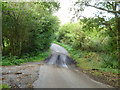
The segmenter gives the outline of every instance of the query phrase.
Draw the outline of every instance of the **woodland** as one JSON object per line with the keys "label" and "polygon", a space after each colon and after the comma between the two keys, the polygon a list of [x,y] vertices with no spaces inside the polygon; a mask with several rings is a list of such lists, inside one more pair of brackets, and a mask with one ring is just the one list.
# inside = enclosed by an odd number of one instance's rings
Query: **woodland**
{"label": "woodland", "polygon": [[[72,21],[63,25],[60,25],[60,21],[58,17],[53,15],[54,12],[58,11],[60,7],[60,3],[56,2],[28,2],[30,3],[22,2],[1,2],[2,8],[2,60],[1,65],[5,66],[6,65],[19,65],[20,63],[32,61],[38,61],[43,60],[49,56],[51,52],[50,48],[51,44],[52,43],[56,43],[66,48],[71,55],[72,58],[76,61],[78,66],[86,68],[95,69],[101,69],[99,70],[115,73],[119,73],[118,71],[119,65],[120,59],[119,61],[120,39],[120,12],[119,8],[120,6],[120,2],[108,1],[103,0],[103,2],[93,0],[78,0],[78,1],[74,3],[74,7],[71,7],[70,10],[74,12],[74,16],[72,20],[77,17],[78,23],[73,23]],[[95,15],[95,17],[88,18],[81,15],[81,11],[82,13],[86,7],[93,7],[100,11]],[[108,13],[114,15],[114,17],[109,17],[104,13]],[[90,3],[93,2],[94,1],[94,3]]]}

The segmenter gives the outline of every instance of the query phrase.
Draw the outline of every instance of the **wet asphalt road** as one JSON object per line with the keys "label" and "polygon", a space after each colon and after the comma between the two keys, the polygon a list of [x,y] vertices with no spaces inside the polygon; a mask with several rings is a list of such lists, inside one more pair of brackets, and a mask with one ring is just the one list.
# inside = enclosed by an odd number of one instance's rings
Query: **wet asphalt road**
{"label": "wet asphalt road", "polygon": [[[33,87],[36,88],[106,88],[110,87],[110,86],[103,84],[99,82],[97,82],[89,78],[88,76],[77,70],[74,71],[69,69],[70,68],[60,67],[56,67],[55,65],[51,64],[50,65],[51,59],[49,63],[50,64],[45,64],[40,66],[39,74],[39,78],[33,83]],[[56,44],[52,44],[51,48],[53,56],[55,54],[59,54],[61,53],[69,56],[69,53],[62,47]]]}

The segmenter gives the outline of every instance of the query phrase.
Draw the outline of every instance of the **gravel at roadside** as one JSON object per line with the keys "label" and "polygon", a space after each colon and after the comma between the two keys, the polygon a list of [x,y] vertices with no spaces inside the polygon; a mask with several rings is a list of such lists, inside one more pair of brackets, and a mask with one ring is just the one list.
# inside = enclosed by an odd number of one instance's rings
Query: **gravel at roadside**
{"label": "gravel at roadside", "polygon": [[37,80],[38,76],[38,72],[40,68],[40,65],[43,63],[39,62],[27,62],[29,63],[22,64],[19,66],[1,66],[2,70],[2,78],[0,80],[2,80],[2,83],[0,83],[1,84],[9,85],[11,88],[30,88],[34,87],[32,85],[35,80]]}

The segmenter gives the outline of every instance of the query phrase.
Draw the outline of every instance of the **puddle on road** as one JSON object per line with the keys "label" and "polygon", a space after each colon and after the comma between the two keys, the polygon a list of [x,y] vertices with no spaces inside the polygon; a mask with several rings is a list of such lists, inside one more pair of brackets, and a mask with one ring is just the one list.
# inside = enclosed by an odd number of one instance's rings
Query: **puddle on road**
{"label": "puddle on road", "polygon": [[55,65],[58,67],[61,67],[68,68],[70,65],[75,64],[75,61],[71,58],[68,56],[64,54],[55,53],[57,54],[52,54],[49,58],[44,61],[45,62],[48,64]]}

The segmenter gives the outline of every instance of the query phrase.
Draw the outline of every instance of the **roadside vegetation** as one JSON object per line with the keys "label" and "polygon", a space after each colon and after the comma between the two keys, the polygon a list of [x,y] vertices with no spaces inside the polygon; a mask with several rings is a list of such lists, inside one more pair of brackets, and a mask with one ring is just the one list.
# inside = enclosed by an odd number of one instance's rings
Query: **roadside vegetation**
{"label": "roadside vegetation", "polygon": [[[119,66],[120,60],[119,56],[120,46],[120,38],[118,38],[120,35],[120,10],[118,10],[120,2],[111,1],[107,1],[103,0],[102,2],[93,0],[78,0],[78,1],[74,3],[73,7],[71,7],[70,11],[74,12],[74,14],[72,20],[73,20],[77,18],[78,22],[79,23],[74,23],[70,22],[60,26],[60,22],[57,16],[54,16],[53,13],[59,10],[60,6],[58,2],[0,2],[0,4],[2,7],[2,43],[1,41],[2,51],[2,62],[0,62],[0,65],[4,66],[11,65],[19,65],[22,63],[29,62],[42,61],[46,58],[51,54],[51,50],[50,49],[51,43],[55,43],[60,45],[64,47],[70,54],[73,59],[77,62],[77,66],[82,68],[82,69],[95,71],[96,69],[95,75],[103,75],[98,71],[105,72],[112,74],[116,75],[120,74]],[[87,7],[93,7],[99,10],[94,17],[85,17],[81,14],[85,9]],[[117,82],[118,77],[117,79],[112,78],[109,82],[113,82],[112,81],[112,79],[117,81],[113,84],[116,84],[117,87],[118,86]],[[2,85],[0,88],[3,87],[8,88],[6,85]],[[93,1],[95,3],[90,3]],[[112,17],[108,16],[112,15]],[[111,15],[106,15],[109,14]]]}
{"label": "roadside vegetation", "polygon": [[[109,17],[103,15],[105,14],[101,11],[100,10],[99,14],[94,17],[88,18],[80,16],[80,18],[78,14],[78,13],[84,11],[85,7],[89,6],[94,7],[90,5],[91,1],[78,1],[80,2],[75,2],[74,6],[70,9],[76,11],[74,15],[74,16],[78,18],[78,23],[69,23],[59,26],[59,21],[58,17],[54,16],[53,17],[53,13],[59,9],[59,3],[55,2],[33,2],[29,3],[21,2],[23,3],[11,2],[3,2],[1,3],[2,7],[2,16],[3,14],[2,21],[2,60],[1,65],[18,65],[25,62],[32,61],[39,61],[43,60],[49,56],[51,51],[49,50],[50,44],[55,40],[58,42],[55,42],[65,47],[70,53],[74,60],[78,61],[78,66],[80,66],[86,69],[98,69],[104,71],[115,73],[118,73],[118,69],[119,65],[118,66],[119,44],[118,39],[119,31],[118,33],[119,27],[119,20],[120,20],[119,16],[120,12],[118,10],[117,12],[118,2],[98,2],[93,6],[96,8],[98,7],[95,5],[102,6],[100,5],[105,6],[102,8],[105,8],[108,13],[112,13],[115,17]],[[76,5],[80,5],[81,9],[77,8],[76,7],[75,9]],[[116,10],[116,12],[114,11],[112,10]]]}
{"label": "roadside vegetation", "polygon": [[54,39],[54,32],[58,29],[59,23],[59,19],[55,16],[54,16],[51,14],[59,9],[59,3],[55,2],[32,2],[28,3],[22,2],[2,2],[0,3],[2,6],[2,60],[1,65],[18,65],[21,63],[27,62],[30,61],[39,61],[43,60],[49,56],[51,51],[50,52],[49,48],[51,45],[51,43]]}
{"label": "roadside vegetation", "polygon": [[[105,54],[103,53],[99,53],[87,51],[79,50],[81,49],[78,50],[74,49],[71,45],[67,45],[56,41],[52,42],[55,43],[59,45],[64,47],[70,54],[71,57],[77,62],[77,66],[83,68],[81,69],[92,70],[97,70],[105,72],[111,72],[109,73],[119,74],[118,68],[114,68],[110,67],[112,68],[106,67],[106,68],[102,66],[107,66],[105,62],[104,64],[104,62],[103,56],[106,56],[102,54]],[[106,60],[107,58],[108,57],[104,57]],[[109,55],[109,57],[113,57],[111,56]],[[117,61],[116,63],[118,63]]]}
{"label": "roadside vegetation", "polygon": [[44,52],[39,52],[39,54],[38,54],[34,56],[33,56],[29,54],[23,56],[19,58],[18,56],[12,56],[8,57],[4,56],[3,55],[1,65],[3,66],[16,65],[20,65],[21,63],[30,62],[37,62],[45,60],[49,55],[50,57],[51,52],[50,48],[48,51]]}
{"label": "roadside vegetation", "polygon": [[8,85],[3,84],[1,85],[0,86],[0,90],[8,88],[6,89],[10,89],[10,86]]}
{"label": "roadside vegetation", "polygon": [[[78,68],[80,68],[83,72],[87,74],[92,78],[103,83],[109,84],[110,85],[114,87],[119,87],[119,73],[120,75],[119,64],[120,59],[119,56],[120,44],[118,36],[120,35],[119,33],[120,27],[120,17],[118,16],[120,13],[120,12],[117,12],[117,14],[113,12],[112,13],[113,17],[110,17],[104,16],[104,12],[103,14],[101,10],[100,12],[101,14],[94,17],[86,18],[88,17],[81,17],[83,16],[78,17],[80,12],[79,13],[80,9],[76,8],[72,9],[77,11],[74,13],[79,20],[78,23],[67,23],[63,25],[60,26],[58,32],[56,32],[56,41],[53,42],[56,43],[62,46],[67,49],[71,56],[77,63]],[[95,8],[99,6],[100,7],[102,8],[105,7],[104,9],[108,10],[108,14],[110,9],[111,11],[115,8],[113,7],[118,7],[118,3],[113,1],[111,5],[110,2],[96,2],[95,7]],[[82,2],[82,0],[75,4],[77,8],[77,5],[83,7],[90,4],[90,2]],[[82,10],[84,11],[84,7]],[[111,8],[111,9],[109,8],[110,6]],[[101,6],[98,5],[100,4]]]}
{"label": "roadside vegetation", "polygon": [[[75,60],[78,62],[78,66],[79,66],[85,69],[88,69],[99,70],[114,73],[118,74],[120,72],[118,71],[119,65],[119,54],[120,46],[119,38],[118,38],[120,34],[119,35],[120,25],[120,16],[119,18],[120,11],[116,10],[119,6],[119,2],[109,2],[105,1],[101,2],[100,1],[92,3],[93,0],[89,1],[89,0],[84,1],[82,0],[77,0],[79,1],[75,2],[73,6],[70,10],[74,12],[74,16],[72,19],[76,18],[79,20],[78,23],[67,23],[63,25],[60,26],[58,32],[56,32],[56,39],[57,43],[65,47],[69,52],[73,58]],[[80,14],[80,13],[84,11],[86,7],[93,7],[99,10],[97,14],[93,17],[85,17]],[[110,16],[104,15],[106,14],[104,13],[112,15]],[[76,7],[80,6],[79,7],[79,8]]]}
{"label": "roadside vegetation", "polygon": [[[109,63],[110,62],[106,63],[105,64],[104,60],[108,60],[108,62],[110,57],[111,58],[114,56],[107,54],[102,53],[104,52],[97,52],[89,51],[78,49],[79,50],[74,49],[71,45],[64,44],[57,41],[52,42],[55,43],[63,47],[70,53],[70,57],[72,57],[74,61],[75,60],[77,63],[77,67],[85,73],[90,77],[97,81],[110,85],[114,87],[117,87],[118,89],[119,85],[119,74],[120,70],[115,66],[119,66],[118,65],[118,61],[115,60],[117,64],[117,65],[115,65],[112,61]],[[109,65],[111,62],[112,64],[112,65],[114,64],[114,65],[116,68],[110,67]]]}

